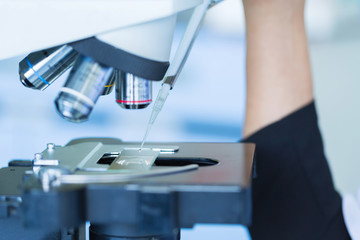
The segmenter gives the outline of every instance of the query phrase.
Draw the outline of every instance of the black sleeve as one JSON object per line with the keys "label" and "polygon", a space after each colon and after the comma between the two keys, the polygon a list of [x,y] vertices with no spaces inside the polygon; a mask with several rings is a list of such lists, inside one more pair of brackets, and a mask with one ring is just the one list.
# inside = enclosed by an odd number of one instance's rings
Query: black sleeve
{"label": "black sleeve", "polygon": [[249,229],[253,240],[269,239],[304,240],[318,239],[335,240],[350,239],[344,223],[341,207],[341,198],[334,188],[329,168],[324,154],[323,145],[317,122],[317,118],[314,103],[312,103],[257,132],[243,141],[256,143],[256,154],[255,169],[256,175],[252,181],[253,197],[253,223]]}

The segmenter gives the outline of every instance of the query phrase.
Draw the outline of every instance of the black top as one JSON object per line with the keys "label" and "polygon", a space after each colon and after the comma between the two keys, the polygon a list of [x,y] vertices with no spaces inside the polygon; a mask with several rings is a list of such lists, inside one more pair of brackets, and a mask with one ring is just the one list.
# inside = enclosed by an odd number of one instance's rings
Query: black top
{"label": "black top", "polygon": [[334,188],[329,168],[324,153],[321,135],[317,123],[317,118],[314,103],[312,103],[276,122],[260,130],[242,141],[256,143],[256,160],[255,169],[256,175],[253,181],[253,224],[249,229],[253,239],[301,240],[322,239],[333,240],[350,239],[343,220],[341,205],[341,198]]}

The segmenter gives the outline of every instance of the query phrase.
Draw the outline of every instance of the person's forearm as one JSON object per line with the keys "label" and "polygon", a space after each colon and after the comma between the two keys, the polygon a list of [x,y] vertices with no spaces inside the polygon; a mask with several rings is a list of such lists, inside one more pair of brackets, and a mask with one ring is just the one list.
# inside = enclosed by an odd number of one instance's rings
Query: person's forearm
{"label": "person's forearm", "polygon": [[308,103],[313,99],[311,75],[307,42],[304,24],[304,4],[305,0],[243,0],[246,20],[247,32],[247,108],[244,132],[245,137],[265,126],[283,117],[304,105]]}

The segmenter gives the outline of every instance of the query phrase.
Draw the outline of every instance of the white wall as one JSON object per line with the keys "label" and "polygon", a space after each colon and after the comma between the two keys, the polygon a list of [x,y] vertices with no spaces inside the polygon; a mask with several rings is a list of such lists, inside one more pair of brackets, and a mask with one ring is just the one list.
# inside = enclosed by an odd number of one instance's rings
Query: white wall
{"label": "white wall", "polygon": [[360,187],[360,158],[359,154],[360,144],[360,68],[360,39],[343,41],[335,41],[325,44],[312,46],[311,50],[316,99],[319,113],[320,123],[324,139],[326,151],[332,170],[336,186],[342,193],[347,192],[354,193],[357,188]]}
{"label": "white wall", "polygon": [[331,168],[336,187],[341,192],[355,193],[355,190],[360,187],[360,158],[357,152],[360,146],[360,128],[359,124],[360,116],[360,110],[359,106],[360,100],[360,66],[360,17],[359,10],[360,2],[352,0],[342,1],[322,1],[309,1],[308,11],[314,13],[308,19],[308,28],[314,28],[318,21],[323,23],[328,32],[318,36],[315,32],[321,33],[321,30],[317,31],[309,31],[310,37],[310,45],[315,91],[316,103],[319,115],[320,125],[322,131],[325,144],[325,149]]}

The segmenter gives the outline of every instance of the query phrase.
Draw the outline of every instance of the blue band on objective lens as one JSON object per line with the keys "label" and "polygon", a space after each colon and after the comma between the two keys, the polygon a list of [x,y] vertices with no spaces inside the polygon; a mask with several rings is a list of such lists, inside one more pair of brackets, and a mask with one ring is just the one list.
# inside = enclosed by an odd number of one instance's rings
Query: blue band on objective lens
{"label": "blue band on objective lens", "polygon": [[36,71],[35,70],[30,62],[27,57],[25,58],[28,65],[33,71],[41,81],[48,85],[50,85],[50,83],[48,82]]}

